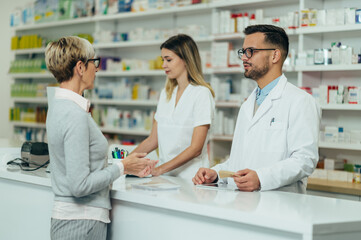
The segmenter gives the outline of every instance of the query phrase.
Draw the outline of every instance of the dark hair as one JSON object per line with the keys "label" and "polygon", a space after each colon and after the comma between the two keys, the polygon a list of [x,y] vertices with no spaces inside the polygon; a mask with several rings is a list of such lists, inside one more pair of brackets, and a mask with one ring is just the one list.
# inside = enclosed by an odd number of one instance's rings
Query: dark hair
{"label": "dark hair", "polygon": [[282,54],[283,60],[287,59],[288,54],[289,44],[289,39],[285,31],[281,28],[276,26],[270,25],[252,25],[245,28],[244,33],[245,35],[249,35],[251,34],[261,32],[259,33],[264,33],[265,36],[264,41],[265,43],[269,43],[275,46],[280,49]]}
{"label": "dark hair", "polygon": [[[201,60],[197,45],[191,37],[187,35],[183,34],[179,34],[169,38],[168,40],[161,44],[160,48],[161,50],[164,48],[169,50],[173,52],[184,61],[188,75],[188,78],[191,84],[195,85],[199,85],[207,87],[211,92],[213,96],[215,96],[212,88],[204,79],[202,69]],[[168,101],[171,97],[171,95],[177,83],[176,79],[170,79],[168,78],[166,83],[166,87],[165,87],[167,95]]]}

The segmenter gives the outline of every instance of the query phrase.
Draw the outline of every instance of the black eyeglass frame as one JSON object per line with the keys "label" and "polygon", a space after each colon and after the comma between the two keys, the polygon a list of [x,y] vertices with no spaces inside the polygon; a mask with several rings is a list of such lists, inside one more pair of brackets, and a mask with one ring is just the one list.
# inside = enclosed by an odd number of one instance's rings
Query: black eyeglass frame
{"label": "black eyeglass frame", "polygon": [[101,59],[102,58],[95,58],[93,59],[88,59],[86,63],[86,64],[91,61],[93,61],[96,68],[99,68],[100,67]]}
{"label": "black eyeglass frame", "polygon": [[[254,52],[256,51],[269,50],[277,50],[274,48],[264,48],[264,49],[250,48],[242,49],[244,48],[240,49],[239,49],[237,53],[239,58],[241,59],[243,55],[244,54],[245,54],[247,58],[251,58],[252,57]],[[250,51],[250,57],[247,52]]]}

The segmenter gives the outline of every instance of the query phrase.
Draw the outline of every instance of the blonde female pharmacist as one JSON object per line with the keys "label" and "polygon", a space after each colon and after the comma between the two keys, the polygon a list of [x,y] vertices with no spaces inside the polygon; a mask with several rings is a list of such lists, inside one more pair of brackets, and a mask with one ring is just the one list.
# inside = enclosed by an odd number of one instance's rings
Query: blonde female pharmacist
{"label": "blonde female pharmacist", "polygon": [[170,38],[161,45],[161,55],[163,62],[163,67],[167,76],[165,87],[161,93],[150,136],[143,141],[134,151],[148,153],[159,147],[160,163],[151,173],[154,176],[165,174],[189,179],[190,181],[200,166],[208,166],[207,141],[214,113],[214,92],[210,85],[205,82],[202,71],[200,55],[197,46],[192,38],[184,34],[180,34]]}
{"label": "blonde female pharmacist", "polygon": [[127,173],[143,176],[148,175],[157,162],[143,158],[147,155],[142,153],[131,155],[118,164],[107,166],[107,155],[108,143],[89,113],[89,101],[81,96],[84,90],[93,88],[95,75],[98,70],[100,59],[94,57],[94,50],[92,46],[87,40],[76,37],[64,37],[48,45],[45,53],[46,65],[61,86],[55,90],[55,95],[48,112],[46,126],[51,164],[51,176],[52,188],[55,195],[51,223],[51,239],[55,240],[64,239],[92,239],[97,240],[106,239],[107,227],[109,221],[109,209],[111,209],[109,194],[109,185],[121,175]]}

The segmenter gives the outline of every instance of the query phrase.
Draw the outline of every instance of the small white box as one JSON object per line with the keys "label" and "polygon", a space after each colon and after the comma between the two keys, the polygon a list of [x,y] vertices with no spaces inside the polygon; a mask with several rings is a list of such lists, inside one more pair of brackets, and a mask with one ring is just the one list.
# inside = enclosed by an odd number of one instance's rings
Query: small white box
{"label": "small white box", "polygon": [[344,168],[344,164],[343,160],[339,160],[331,159],[326,158],[324,161],[324,168],[328,170],[344,169],[342,168]]}

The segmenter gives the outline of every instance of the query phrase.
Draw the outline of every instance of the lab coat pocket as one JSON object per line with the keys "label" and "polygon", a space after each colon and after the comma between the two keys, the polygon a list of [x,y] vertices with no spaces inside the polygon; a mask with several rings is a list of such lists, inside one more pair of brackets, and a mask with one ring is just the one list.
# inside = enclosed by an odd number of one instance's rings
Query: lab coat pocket
{"label": "lab coat pocket", "polygon": [[282,122],[278,121],[280,122],[274,122],[265,128],[265,134],[263,138],[261,149],[265,152],[281,152],[285,151],[286,147],[286,136],[287,138],[286,131],[286,125]]}

